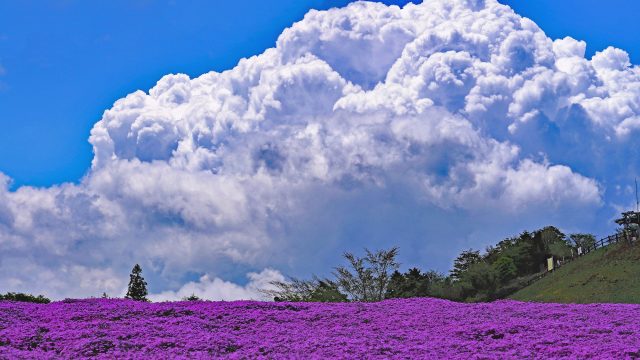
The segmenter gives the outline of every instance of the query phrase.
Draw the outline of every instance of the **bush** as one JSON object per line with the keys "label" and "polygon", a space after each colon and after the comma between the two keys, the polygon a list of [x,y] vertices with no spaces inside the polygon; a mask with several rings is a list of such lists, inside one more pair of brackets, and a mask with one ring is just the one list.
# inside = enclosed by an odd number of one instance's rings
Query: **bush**
{"label": "bush", "polygon": [[464,300],[465,296],[465,291],[469,290],[460,282],[451,282],[451,279],[446,279],[443,281],[434,283],[431,287],[429,295],[432,297],[445,299],[453,301],[460,301]]}
{"label": "bush", "polygon": [[190,296],[182,298],[183,301],[200,301],[201,299],[196,295],[192,293]]}
{"label": "bush", "polygon": [[47,298],[42,295],[35,296],[30,294],[9,292],[4,295],[0,294],[0,300],[5,300],[23,302],[29,302],[34,303],[47,304],[51,302],[51,300]]}
{"label": "bush", "polygon": [[474,263],[463,275],[461,283],[470,285],[469,294],[465,294],[465,297],[473,296],[481,293],[492,297],[496,290],[499,284],[499,275],[492,266],[484,262]]}

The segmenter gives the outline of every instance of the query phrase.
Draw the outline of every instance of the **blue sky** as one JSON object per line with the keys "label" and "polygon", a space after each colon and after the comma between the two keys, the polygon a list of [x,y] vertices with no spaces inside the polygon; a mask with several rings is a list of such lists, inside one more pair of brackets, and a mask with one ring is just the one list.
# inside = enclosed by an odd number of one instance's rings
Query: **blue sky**
{"label": "blue sky", "polygon": [[[3,69],[0,82],[0,170],[12,178],[14,187],[24,185],[46,186],[68,181],[77,181],[87,170],[93,157],[88,140],[89,130],[114,101],[137,89],[150,89],[161,76],[170,73],[185,73],[193,77],[211,70],[221,71],[233,67],[240,58],[255,55],[272,46],[283,29],[301,18],[310,8],[323,9],[346,4],[345,0],[267,1],[250,0],[239,2],[190,1],[185,3],[172,1],[111,1],[107,2],[57,1],[2,1],[0,5],[0,65]],[[629,51],[633,64],[640,60],[639,23],[640,2],[632,0],[564,0],[506,1],[517,12],[534,20],[552,38],[568,36],[587,41],[587,56],[610,45]],[[386,4],[403,4],[407,1],[385,1]]]}

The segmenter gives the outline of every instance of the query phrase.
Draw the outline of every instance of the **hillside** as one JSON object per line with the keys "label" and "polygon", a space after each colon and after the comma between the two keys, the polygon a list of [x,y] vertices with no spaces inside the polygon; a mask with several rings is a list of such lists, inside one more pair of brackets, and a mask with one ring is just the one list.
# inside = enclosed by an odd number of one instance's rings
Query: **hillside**
{"label": "hillside", "polygon": [[640,346],[640,305],[599,304],[587,305],[526,303],[510,301],[476,304],[459,303],[428,298],[390,300],[372,303],[273,303],[244,301],[230,302],[191,301],[168,303],[151,303],[114,299],[67,300],[48,304],[40,304],[0,301],[0,359],[74,359],[90,357],[101,359],[215,358],[234,359],[260,358],[269,359],[405,359],[428,358],[442,359],[599,358],[617,359],[638,357]]}
{"label": "hillside", "polygon": [[631,246],[623,244],[617,244],[593,252],[565,265],[546,277],[515,293],[508,298],[515,300],[526,301],[572,303],[640,303],[640,245]]}

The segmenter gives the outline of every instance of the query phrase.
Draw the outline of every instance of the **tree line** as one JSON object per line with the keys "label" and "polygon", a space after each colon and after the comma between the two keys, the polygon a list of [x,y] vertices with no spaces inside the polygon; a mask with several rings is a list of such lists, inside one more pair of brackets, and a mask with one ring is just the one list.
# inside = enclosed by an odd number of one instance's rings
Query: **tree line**
{"label": "tree line", "polygon": [[[291,278],[287,281],[270,282],[272,288],[260,290],[275,301],[304,302],[342,302],[353,301],[370,302],[394,298],[433,297],[459,301],[489,301],[504,297],[525,286],[529,280],[543,270],[547,258],[551,256],[557,259],[573,256],[579,247],[585,249],[593,246],[596,241],[594,235],[578,233],[567,236],[554,226],[548,226],[532,232],[524,231],[520,235],[507,238],[492,246],[487,247],[483,253],[474,249],[463,250],[456,259],[450,271],[447,275],[433,270],[424,271],[414,266],[402,274],[399,270],[400,265],[397,260],[398,246],[387,250],[370,251],[366,249],[363,258],[347,252],[342,255],[347,265],[335,267],[332,272],[332,278],[314,276],[310,279]],[[147,283],[143,277],[141,265],[135,264],[131,272],[127,292],[125,298],[140,301],[148,301]],[[42,295],[36,296],[20,293],[8,293],[0,296],[0,300],[46,303],[51,301]],[[201,300],[194,294],[182,300]],[[109,298],[104,292],[102,298]]]}
{"label": "tree line", "polygon": [[[147,283],[142,275],[142,269],[139,264],[135,264],[131,272],[127,292],[125,296],[126,299],[141,301],[149,301],[147,298],[148,292],[147,287]],[[47,304],[51,302],[51,300],[41,295],[36,296],[24,293],[9,292],[5,294],[0,294],[0,300],[5,300],[23,302],[29,302],[34,303]],[[109,298],[107,294],[103,293],[101,298]],[[190,297],[183,300],[196,300],[197,298]]]}
{"label": "tree line", "polygon": [[577,247],[587,248],[596,243],[594,235],[578,233],[567,236],[554,226],[548,226],[532,232],[526,231],[517,236],[507,238],[492,246],[487,247],[483,253],[472,249],[464,250],[455,260],[452,268],[447,275],[433,270],[424,271],[416,267],[410,269],[403,273],[399,271],[399,264],[396,259],[399,249],[395,247],[388,250],[380,250],[373,252],[365,249],[365,257],[358,257],[351,253],[344,253],[343,257],[348,265],[336,267],[332,273],[332,278],[322,278],[315,276],[307,280],[292,278],[288,281],[279,281],[270,283],[275,288],[262,291],[277,301],[312,301],[316,302],[375,301],[394,298],[427,297],[434,297],[458,301],[489,301],[504,297],[525,286],[529,280],[545,269],[546,259],[552,256],[557,259],[570,257],[577,253]]}

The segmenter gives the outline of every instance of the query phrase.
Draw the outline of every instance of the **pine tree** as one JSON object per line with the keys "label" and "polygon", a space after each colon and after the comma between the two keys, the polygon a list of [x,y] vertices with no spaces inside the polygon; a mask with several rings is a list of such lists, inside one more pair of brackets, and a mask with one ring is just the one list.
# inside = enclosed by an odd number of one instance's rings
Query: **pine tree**
{"label": "pine tree", "polygon": [[149,301],[146,297],[148,295],[147,288],[147,284],[141,274],[143,269],[137,264],[133,268],[130,277],[130,281],[128,286],[128,290],[125,298],[130,299],[141,301]]}

